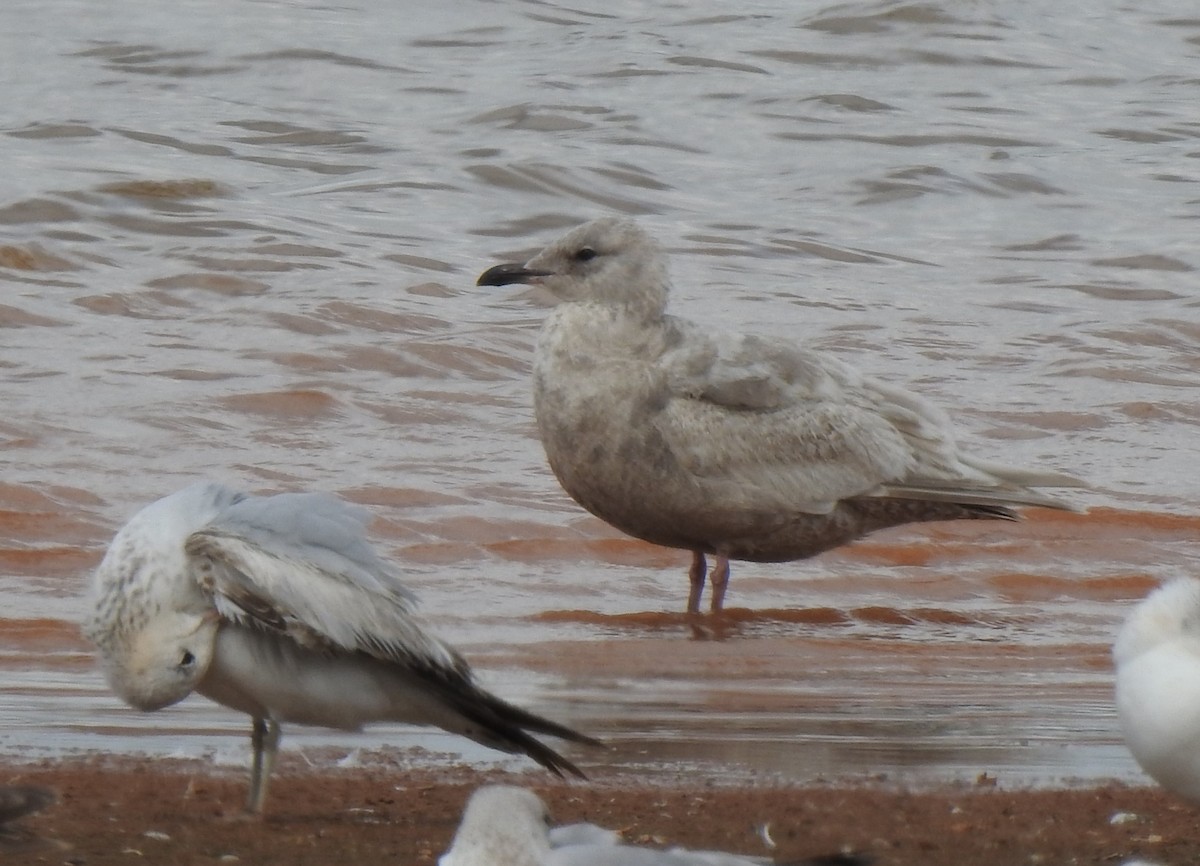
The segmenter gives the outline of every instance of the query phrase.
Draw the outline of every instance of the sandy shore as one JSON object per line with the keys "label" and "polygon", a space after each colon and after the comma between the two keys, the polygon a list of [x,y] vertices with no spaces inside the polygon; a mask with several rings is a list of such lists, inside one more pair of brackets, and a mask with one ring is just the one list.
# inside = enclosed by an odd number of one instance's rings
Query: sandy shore
{"label": "sandy shore", "polygon": [[45,785],[57,791],[59,801],[42,812],[16,821],[2,837],[2,861],[93,866],[142,863],[168,864],[419,864],[435,862],[451,837],[469,792],[486,781],[529,785],[545,797],[557,821],[589,820],[623,829],[629,839],[645,843],[676,843],[772,856],[779,861],[838,851],[868,852],[879,866],[986,866],[990,864],[1114,864],[1136,855],[1169,865],[1200,862],[1195,810],[1156,789],[1116,785],[1062,790],[1003,790],[984,777],[976,784],[909,792],[875,781],[799,787],[707,785],[685,777],[638,784],[625,777],[564,784],[539,773],[512,774],[463,768],[433,771],[390,768],[316,771],[294,755],[284,755],[263,820],[247,820],[238,815],[247,782],[242,773],[195,762],[101,757],[3,768],[0,783]]}

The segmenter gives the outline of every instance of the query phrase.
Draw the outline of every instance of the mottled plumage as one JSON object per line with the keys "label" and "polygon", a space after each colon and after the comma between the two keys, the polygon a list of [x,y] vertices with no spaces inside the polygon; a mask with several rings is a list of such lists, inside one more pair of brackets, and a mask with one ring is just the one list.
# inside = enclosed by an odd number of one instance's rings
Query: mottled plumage
{"label": "mottled plumage", "polygon": [[119,531],[94,576],[92,610],[84,631],[97,644],[110,686],[129,705],[148,711],[170,706],[194,691],[253,717],[254,762],[247,810],[260,812],[282,722],[356,730],[369,722],[394,721],[437,726],[506,752],[524,753],[554,772],[581,775],[576,767],[530,735],[530,731],[593,744],[588,738],[504,702],[475,684],[467,662],[451,647],[427,632],[414,611],[414,596],[369,545],[364,535],[369,513],[326,493],[249,496],[214,483],[198,483],[145,507]]}
{"label": "mottled plumage", "polygon": [[534,401],[539,432],[551,467],[566,491],[582,506],[624,532],[650,542],[694,551],[688,611],[697,611],[706,573],[705,553],[717,556],[711,600],[714,612],[722,606],[730,559],[771,562],[806,558],[882,528],[911,522],[968,518],[1016,519],[1010,506],[1066,507],[1030,487],[1080,485],[1070,476],[996,466],[960,451],[947,416],[921,397],[868,376],[828,354],[812,352],[786,341],[705,328],[665,313],[669,287],[665,258],[653,240],[631,221],[608,218],[581,225],[523,265],[503,264],[482,274],[479,284],[536,283],[559,300],[541,330],[534,359]]}

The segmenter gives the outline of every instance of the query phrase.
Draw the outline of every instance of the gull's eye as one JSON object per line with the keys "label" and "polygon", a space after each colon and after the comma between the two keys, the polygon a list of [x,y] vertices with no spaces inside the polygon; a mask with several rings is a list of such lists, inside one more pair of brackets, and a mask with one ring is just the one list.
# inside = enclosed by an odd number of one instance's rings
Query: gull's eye
{"label": "gull's eye", "polygon": [[196,660],[194,655],[191,651],[185,650],[182,655],[180,662],[180,667],[189,667],[195,664]]}
{"label": "gull's eye", "polygon": [[573,256],[574,260],[581,262],[585,262],[595,258],[598,254],[595,250],[589,247],[583,247],[576,252]]}

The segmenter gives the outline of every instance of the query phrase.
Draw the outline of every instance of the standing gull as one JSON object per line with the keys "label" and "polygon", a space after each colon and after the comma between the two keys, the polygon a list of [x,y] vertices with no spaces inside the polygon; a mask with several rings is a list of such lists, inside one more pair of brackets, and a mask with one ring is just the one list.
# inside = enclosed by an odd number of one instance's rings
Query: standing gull
{"label": "standing gull", "polygon": [[[439,866],[771,866],[771,858],[677,848],[662,850],[620,844],[620,833],[588,824],[577,824],[551,828],[549,813],[540,798],[528,789],[506,786],[486,786],[476,790],[470,797],[450,848],[439,860]],[[794,866],[861,866],[869,861],[855,855],[834,855],[809,860],[793,861]]]}
{"label": "standing gull", "polygon": [[530,731],[594,745],[594,740],[504,702],[476,685],[467,662],[450,646],[428,633],[414,613],[415,598],[364,539],[368,513],[326,493],[250,496],[211,482],[200,482],[145,507],[118,532],[93,578],[93,608],[84,630],[100,651],[109,684],[125,702],[147,712],[174,704],[194,691],[252,717],[253,765],[246,811],[261,812],[283,721],[357,731],[368,722],[393,721],[440,727],[501,751],[526,754],[556,774],[582,774],[573,764],[531,736]]}
{"label": "standing gull", "polygon": [[1113,655],[1116,668],[1115,693],[1119,719],[1127,746],[1141,767],[1165,788],[1200,805],[1200,580],[1180,577],[1155,590],[1130,613],[1114,644]]}
{"label": "standing gull", "polygon": [[868,376],[832,357],[777,339],[716,331],[666,314],[669,286],[665,258],[655,242],[630,220],[606,218],[579,226],[524,264],[499,264],[480,275],[478,285],[538,284],[559,301],[541,329],[534,360],[534,397],[538,428],[551,467],[564,489],[582,506],[620,530],[646,541],[693,551],[687,611],[698,612],[707,572],[706,554],[717,558],[711,576],[712,611],[722,609],[731,559],[777,562],[806,558],[886,527],[914,522],[962,519],[1018,519],[1010,506],[1067,507],[1030,487],[1081,485],[1076,479],[1057,473],[1009,468],[982,461],[959,450],[946,414],[917,395]]}

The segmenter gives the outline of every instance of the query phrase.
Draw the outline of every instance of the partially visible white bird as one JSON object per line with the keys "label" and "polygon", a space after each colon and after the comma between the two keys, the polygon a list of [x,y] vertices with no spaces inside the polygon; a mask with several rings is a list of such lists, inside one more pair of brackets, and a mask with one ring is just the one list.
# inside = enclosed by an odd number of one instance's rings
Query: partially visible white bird
{"label": "partially visible white bird", "polygon": [[1116,671],[1115,694],[1119,720],[1127,746],[1141,767],[1165,788],[1200,805],[1200,580],[1188,577],[1175,579],[1153,591],[1130,612],[1112,647]]}
{"label": "partially visible white bird", "polygon": [[369,722],[392,721],[436,726],[505,752],[524,753],[553,772],[583,776],[576,766],[531,736],[530,731],[595,745],[597,741],[509,704],[477,686],[467,663],[453,648],[427,632],[414,612],[415,597],[368,544],[364,532],[370,514],[329,494],[297,493],[258,497],[203,481],[157,501],[139,512],[117,533],[93,578],[92,611],[83,629],[100,651],[109,685],[130,705],[149,712],[174,704],[194,691],[252,717],[253,766],[246,811],[261,812],[283,722],[356,730]]}
{"label": "partially visible white bird", "polygon": [[827,353],[811,351],[787,341],[712,329],[666,314],[669,288],[666,261],[656,242],[631,221],[606,217],[577,227],[524,264],[501,264],[482,273],[479,285],[537,284],[559,301],[540,331],[534,361],[534,400],[539,433],[551,467],[564,489],[582,506],[620,530],[648,542],[693,551],[687,611],[697,613],[707,574],[706,553],[717,557],[711,576],[711,608],[721,611],[732,559],[777,562],[806,558],[886,527],[913,522],[979,518],[1015,520],[1011,506],[1068,507],[1030,487],[1082,486],[1078,480],[1060,473],[1004,467],[960,451],[948,416],[922,397],[864,374]]}
{"label": "partially visible white bird", "polygon": [[[690,850],[678,847],[662,850],[621,844],[619,833],[589,824],[576,824],[551,828],[548,810],[539,797],[528,789],[509,786],[484,786],[472,793],[450,847],[439,860],[439,866],[768,866],[774,862],[770,858],[711,851]],[[869,862],[858,855],[835,855],[793,862],[793,866],[853,866]]]}

